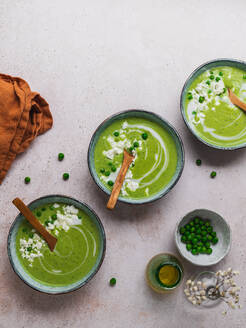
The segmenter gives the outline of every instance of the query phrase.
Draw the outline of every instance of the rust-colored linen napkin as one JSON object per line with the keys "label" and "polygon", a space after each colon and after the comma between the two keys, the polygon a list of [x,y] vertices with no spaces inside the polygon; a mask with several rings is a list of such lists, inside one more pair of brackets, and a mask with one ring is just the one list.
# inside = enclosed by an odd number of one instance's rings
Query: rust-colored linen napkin
{"label": "rust-colored linen napkin", "polygon": [[1,184],[16,155],[26,150],[35,137],[47,131],[52,127],[53,121],[48,103],[36,92],[32,92],[27,82],[20,78],[8,76],[9,75],[0,74],[0,184]]}

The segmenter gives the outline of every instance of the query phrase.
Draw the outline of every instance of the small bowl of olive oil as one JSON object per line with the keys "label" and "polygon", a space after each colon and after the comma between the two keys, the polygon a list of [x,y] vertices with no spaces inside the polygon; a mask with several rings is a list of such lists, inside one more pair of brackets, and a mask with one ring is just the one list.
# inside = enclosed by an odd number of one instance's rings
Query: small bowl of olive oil
{"label": "small bowl of olive oil", "polygon": [[146,279],[149,286],[156,292],[161,293],[165,293],[173,290],[177,288],[180,284],[183,278],[183,267],[181,263],[174,255],[167,253],[162,253],[153,257],[149,262],[146,269]]}

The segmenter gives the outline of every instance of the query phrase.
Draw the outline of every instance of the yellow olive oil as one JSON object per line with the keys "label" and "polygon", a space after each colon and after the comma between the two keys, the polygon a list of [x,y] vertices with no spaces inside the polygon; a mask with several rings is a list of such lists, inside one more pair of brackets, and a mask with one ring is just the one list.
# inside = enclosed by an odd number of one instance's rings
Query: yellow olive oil
{"label": "yellow olive oil", "polygon": [[157,280],[161,285],[166,287],[169,288],[174,287],[179,282],[181,277],[181,273],[179,268],[176,264],[170,263],[166,263],[162,265],[161,265],[157,268],[156,275]]}

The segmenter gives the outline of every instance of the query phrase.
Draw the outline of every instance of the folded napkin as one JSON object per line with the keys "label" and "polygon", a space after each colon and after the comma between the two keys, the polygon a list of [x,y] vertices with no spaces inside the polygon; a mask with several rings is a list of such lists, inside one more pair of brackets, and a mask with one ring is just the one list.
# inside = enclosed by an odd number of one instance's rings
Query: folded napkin
{"label": "folded napkin", "polygon": [[47,131],[52,127],[53,121],[48,103],[36,92],[32,92],[27,82],[20,78],[8,76],[9,75],[0,74],[0,185],[17,154],[25,151],[35,137]]}

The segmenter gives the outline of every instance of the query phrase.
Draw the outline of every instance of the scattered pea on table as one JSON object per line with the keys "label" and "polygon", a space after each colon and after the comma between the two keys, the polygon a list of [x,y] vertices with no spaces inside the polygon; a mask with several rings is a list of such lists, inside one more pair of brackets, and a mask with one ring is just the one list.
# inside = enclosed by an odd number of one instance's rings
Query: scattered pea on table
{"label": "scattered pea on table", "polygon": [[211,178],[215,178],[217,174],[215,171],[212,171],[210,175]]}
{"label": "scattered pea on table", "polygon": [[69,178],[69,173],[64,173],[63,176],[63,180],[68,180]]}
{"label": "scattered pea on table", "polygon": [[58,160],[61,161],[64,159],[64,154],[63,153],[59,153],[58,156]]}
{"label": "scattered pea on table", "polygon": [[31,180],[31,178],[27,176],[27,178],[26,176],[24,180],[25,184],[29,184]]}
{"label": "scattered pea on table", "polygon": [[109,286],[114,286],[116,283],[116,278],[111,278],[109,284],[111,285]]}
{"label": "scattered pea on table", "polygon": [[201,159],[197,159],[196,161],[196,165],[199,166],[201,166],[202,162]]}

